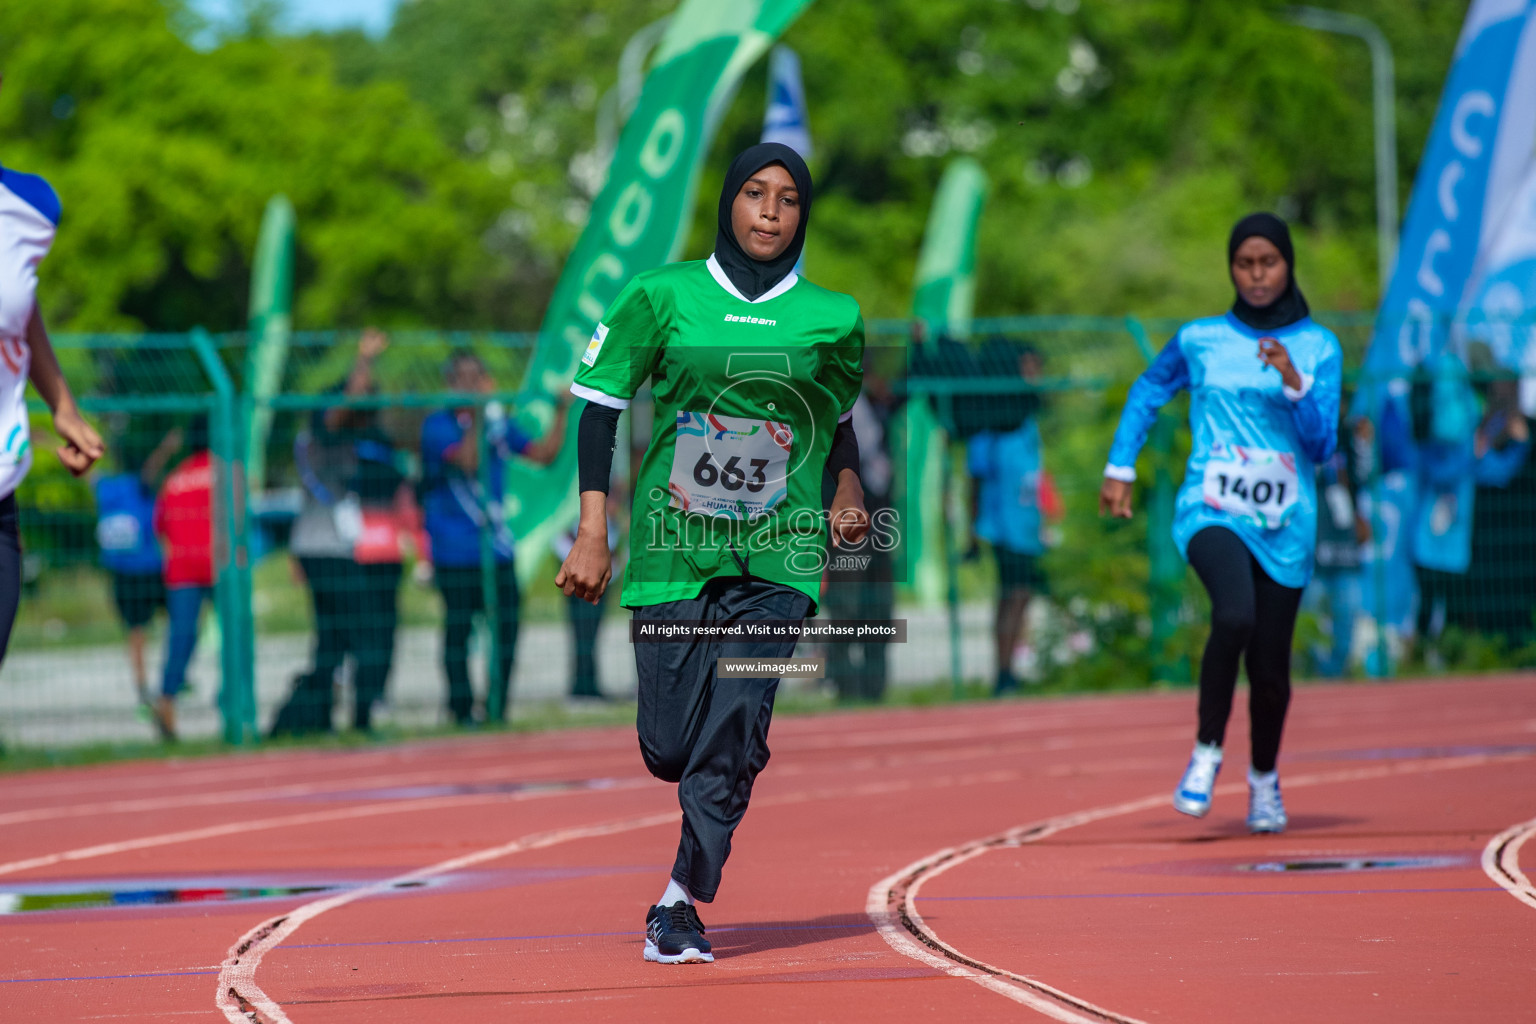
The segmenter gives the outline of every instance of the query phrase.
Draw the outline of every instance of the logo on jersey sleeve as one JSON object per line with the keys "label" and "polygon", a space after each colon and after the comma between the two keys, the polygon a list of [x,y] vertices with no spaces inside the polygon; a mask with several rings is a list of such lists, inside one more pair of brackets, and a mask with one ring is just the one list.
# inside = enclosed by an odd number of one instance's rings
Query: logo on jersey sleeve
{"label": "logo on jersey sleeve", "polygon": [[582,362],[588,366],[593,366],[609,332],[609,326],[599,323],[590,341],[582,358]]}

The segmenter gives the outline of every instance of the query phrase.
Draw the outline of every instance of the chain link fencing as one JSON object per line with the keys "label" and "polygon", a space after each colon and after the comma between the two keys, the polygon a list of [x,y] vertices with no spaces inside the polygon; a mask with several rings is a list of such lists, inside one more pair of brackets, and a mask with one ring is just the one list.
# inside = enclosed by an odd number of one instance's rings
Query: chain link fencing
{"label": "chain link fencing", "polygon": [[[520,391],[534,339],[528,335],[397,330],[382,345],[360,332],[295,333],[275,392],[257,396],[245,335],[68,336],[54,339],[74,391],[109,443],[108,460],[83,481],[43,454],[18,493],[26,556],[22,606],[0,681],[0,740],[40,748],[155,739],[157,698],[193,638],[175,723],[179,735],[248,743],[262,736],[388,727],[416,730],[526,716],[543,705],[633,698],[634,662],[616,586],[601,610],[564,598],[551,583],[569,541],[557,516],[509,530],[528,496],[544,509],[573,487],[574,414],[562,416],[548,394]],[[1166,407],[1142,457],[1135,518],[1111,522],[1096,514],[1104,460],[1129,385],[1179,325],[1134,319],[1021,317],[975,321],[969,344],[923,338],[909,322],[871,323],[867,394],[878,394],[901,541],[880,581],[840,578],[828,584],[823,616],[907,619],[907,643],[872,654],[807,642],[799,654],[827,656],[829,680],[786,681],[786,688],[828,687],[849,698],[986,692],[1003,656],[1029,688],[1043,692],[1190,684],[1209,605],[1170,541],[1174,497],[1188,453],[1187,398]],[[1375,676],[1529,667],[1536,659],[1536,468],[1524,457],[1519,376],[1498,360],[1470,359],[1461,394],[1473,396],[1457,438],[1435,423],[1448,399],[1429,374],[1378,382],[1402,412],[1342,425],[1349,499],[1344,558],[1320,570],[1297,630],[1297,674]],[[1022,643],[1000,654],[993,639],[999,572],[987,546],[974,544],[967,442],[979,433],[1008,431],[1035,422],[1045,477],[1044,552]],[[166,485],[205,447],[203,559],[212,584],[194,600],[170,565],[188,560]],[[626,483],[652,429],[644,393],[621,422],[610,527],[621,565],[629,528]],[[1342,338],[1349,392],[1374,384],[1360,374],[1372,317],[1319,315]],[[1467,564],[1435,554],[1463,543]],[[50,437],[40,409],[36,437]]]}

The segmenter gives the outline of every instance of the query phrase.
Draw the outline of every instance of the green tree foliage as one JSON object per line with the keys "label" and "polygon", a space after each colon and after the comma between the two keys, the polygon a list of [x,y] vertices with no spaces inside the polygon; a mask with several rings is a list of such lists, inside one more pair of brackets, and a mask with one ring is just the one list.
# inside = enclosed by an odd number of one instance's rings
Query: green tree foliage
{"label": "green tree foliage", "polygon": [[276,191],[290,195],[302,224],[299,322],[333,324],[371,319],[452,325],[512,316],[504,265],[488,257],[480,236],[498,209],[492,177],[445,146],[433,118],[399,84],[380,82],[354,88],[337,84],[331,50],[312,41],[259,38],[231,39],[203,53],[187,45],[183,9],[157,0],[9,0],[0,7],[0,134],[7,164],[46,175],[64,201],[64,222],[42,278],[42,301],[54,325],[83,329],[239,328],[244,324],[251,252],[264,203]]}
{"label": "green tree foliage", "polygon": [[[1251,208],[1275,208],[1299,223],[1303,279],[1320,308],[1366,308],[1376,299],[1369,64],[1363,43],[1301,29],[1279,18],[1280,5],[1260,0],[1201,3],[1184,0],[973,0],[940,4],[820,0],[788,34],[804,61],[824,197],[810,271],[877,301],[879,312],[901,313],[927,204],[946,158],[966,151],[984,163],[994,183],[980,243],[978,311],[1168,315],[1188,318],[1230,302],[1222,249],[1229,225]],[[1328,5],[1373,17],[1397,46],[1401,154],[1410,172],[1424,141],[1465,7],[1463,0],[1330,0]],[[755,131],[755,95],[738,103],[727,137],[738,145]]]}
{"label": "green tree foliage", "polygon": [[[904,315],[928,205],[946,159],[963,152],[981,159],[994,181],[981,244],[979,312],[1110,313],[1188,316],[1224,306],[1231,298],[1220,255],[1229,224],[1253,207],[1274,208],[1298,222],[1303,279],[1318,307],[1367,308],[1376,296],[1370,69],[1363,43],[1294,27],[1273,0],[951,0],[818,0],[786,36],[802,56],[817,152],[818,206],[807,266],[817,281],[855,294],[876,317]],[[522,261],[521,287],[546,295],[594,190],[594,120],[628,36],[675,6],[668,0],[597,0],[560,4],[531,0],[420,0],[403,6],[389,36],[376,43],[354,33],[331,39],[348,81],[398,80],[433,111],[448,143],[503,178],[511,199],[492,234],[505,256]],[[1331,0],[1328,5],[1375,19],[1395,45],[1403,196],[1423,145],[1466,5],[1464,0]],[[765,68],[749,71],[710,160],[705,186],[761,128]],[[713,242],[713,188],[704,187],[687,256],[706,254]]]}
{"label": "green tree foliage", "polygon": [[[172,0],[12,0],[0,9],[0,132],[7,162],[50,175],[64,195],[68,219],[43,289],[54,320],[78,327],[236,327],[243,317],[249,253],[264,198],[279,189],[293,196],[301,222],[299,321],[312,326],[382,322],[532,328],[603,177],[595,124],[611,102],[619,54],[633,33],[673,10],[673,0],[414,0],[382,40],[351,32],[288,39],[271,35],[272,4],[255,4],[245,32],[199,51],[186,9]],[[946,159],[962,151],[980,159],[994,182],[982,239],[979,312],[1096,312],[1188,316],[1223,306],[1230,297],[1220,255],[1227,225],[1248,208],[1273,207],[1298,222],[1303,279],[1316,306],[1367,308],[1376,298],[1369,67],[1362,43],[1294,27],[1271,0],[949,0],[818,0],[788,34],[804,61],[821,190],[808,260],[814,278],[859,296],[871,316],[902,315],[929,201]],[[1465,0],[1336,0],[1333,6],[1374,18],[1396,45],[1403,193],[1426,135],[1465,8]],[[750,71],[710,160],[688,255],[702,255],[713,242],[713,179],[760,128],[765,69]]]}

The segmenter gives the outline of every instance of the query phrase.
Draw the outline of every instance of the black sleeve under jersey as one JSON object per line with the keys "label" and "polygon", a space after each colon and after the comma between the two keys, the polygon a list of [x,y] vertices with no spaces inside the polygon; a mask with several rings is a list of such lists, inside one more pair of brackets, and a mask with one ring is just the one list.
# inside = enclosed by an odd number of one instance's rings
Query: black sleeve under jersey
{"label": "black sleeve under jersey", "polygon": [[858,473],[860,469],[860,454],[856,435],[851,420],[840,421],[834,434],[826,466],[835,486],[843,469],[851,469]]}
{"label": "black sleeve under jersey", "polygon": [[622,410],[588,402],[579,419],[577,444],[579,490],[609,492],[612,467],[619,418]]}

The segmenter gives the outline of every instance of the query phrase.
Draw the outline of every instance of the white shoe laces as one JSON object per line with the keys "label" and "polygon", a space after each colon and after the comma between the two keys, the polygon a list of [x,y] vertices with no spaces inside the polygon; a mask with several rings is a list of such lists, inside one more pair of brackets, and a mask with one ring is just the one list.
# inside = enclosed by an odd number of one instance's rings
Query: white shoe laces
{"label": "white shoe laces", "polygon": [[1264,777],[1250,776],[1251,806],[1251,816],[1269,819],[1280,817],[1284,812],[1277,773]]}
{"label": "white shoe laces", "polygon": [[1221,758],[1197,749],[1193,755],[1183,781],[1182,789],[1208,794],[1213,788],[1215,778],[1221,764]]}

